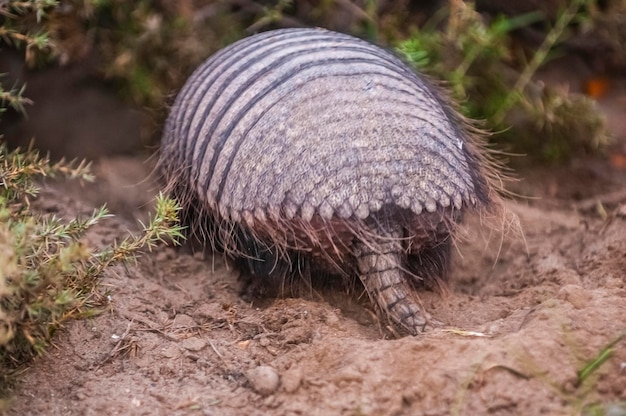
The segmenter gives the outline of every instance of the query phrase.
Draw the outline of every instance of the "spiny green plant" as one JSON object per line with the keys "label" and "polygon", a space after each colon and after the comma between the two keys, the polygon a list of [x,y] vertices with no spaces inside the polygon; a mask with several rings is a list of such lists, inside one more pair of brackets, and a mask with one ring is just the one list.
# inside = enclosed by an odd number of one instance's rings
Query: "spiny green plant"
{"label": "spiny green plant", "polygon": [[59,2],[56,0],[30,0],[26,1],[14,1],[0,2],[0,16],[2,24],[0,26],[0,39],[9,45],[19,48],[25,47],[25,59],[28,64],[34,64],[39,57],[48,57],[53,47],[48,32],[47,18],[49,12],[58,6]]}
{"label": "spiny green plant", "polygon": [[[0,47],[3,42],[8,45],[19,49],[24,48],[24,58],[27,64],[32,65],[36,64],[39,58],[49,56],[53,48],[46,27],[48,12],[59,4],[56,0],[32,0],[30,1],[16,1],[0,2]],[[6,89],[2,82],[4,77],[0,73],[0,119],[8,107],[22,113],[25,113],[25,106],[33,103],[24,96],[25,86],[16,84]]]}
{"label": "spiny green plant", "polygon": [[[89,247],[84,238],[86,233],[101,221],[110,216],[106,207],[102,207],[85,216],[67,219],[41,214],[33,210],[30,202],[39,192],[35,179],[60,176],[85,181],[94,180],[89,164],[61,161],[54,163],[34,150],[10,150],[0,137],[0,412],[8,403],[2,398],[13,381],[16,371],[33,356],[42,353],[56,330],[69,319],[92,316],[102,309],[105,297],[97,285],[98,279],[108,267],[119,262],[131,261],[144,249],[150,250],[159,242],[176,242],[182,237],[178,219],[178,207],[175,202],[160,195],[156,199],[156,212],[139,234],[132,234],[105,247]],[[25,49],[25,61],[32,65],[41,57],[51,56],[57,45],[51,42],[48,32],[58,18],[55,14],[56,1],[43,0],[0,2],[0,39],[11,46]],[[0,84],[0,114],[10,108],[23,113],[30,102],[24,95],[24,88],[16,85],[6,90]]]}
{"label": "spiny green plant", "polygon": [[3,111],[4,113],[8,107],[12,108],[16,111],[21,113],[25,113],[25,105],[33,104],[30,100],[24,96],[25,86],[17,87],[16,85],[7,91],[3,87],[0,83],[0,121]]}
{"label": "spiny green plant", "polygon": [[131,235],[104,248],[90,247],[84,240],[85,233],[110,215],[105,207],[97,209],[87,216],[65,220],[52,216],[43,215],[33,211],[29,200],[39,192],[34,178],[61,176],[88,181],[94,180],[86,163],[51,162],[34,151],[9,150],[5,144],[0,144],[0,385],[6,386],[11,372],[33,356],[42,353],[56,329],[69,319],[90,316],[99,312],[105,298],[97,285],[98,279],[107,267],[121,261],[131,261],[143,249],[151,250],[158,242],[177,242],[182,236],[178,220],[178,207],[174,201],[159,195],[156,200],[156,212],[139,235]]}
{"label": "spiny green plant", "polygon": [[533,77],[539,68],[550,60],[561,41],[565,38],[572,23],[582,19],[585,7],[593,0],[574,0],[561,12],[554,26],[549,30],[543,43],[528,62],[521,51],[514,55],[511,39],[512,30],[542,21],[542,17],[538,12],[514,17],[497,17],[488,24],[474,9],[472,4],[451,0],[444,29],[435,29],[445,17],[438,16],[422,29],[418,30],[408,39],[398,44],[398,51],[419,69],[445,81],[457,102],[462,102],[461,111],[470,118],[482,120],[491,131],[500,132],[495,135],[508,144],[511,150],[551,160],[563,160],[580,151],[598,149],[608,141],[605,122],[590,98],[563,90],[547,87],[533,81]]}

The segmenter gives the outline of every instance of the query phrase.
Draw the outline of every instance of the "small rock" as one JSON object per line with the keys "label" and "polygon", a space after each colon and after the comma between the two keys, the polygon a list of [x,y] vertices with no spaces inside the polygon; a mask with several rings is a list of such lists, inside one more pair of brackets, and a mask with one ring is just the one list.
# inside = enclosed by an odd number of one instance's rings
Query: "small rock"
{"label": "small rock", "polygon": [[302,370],[298,368],[292,368],[283,374],[281,378],[283,389],[288,393],[292,393],[296,391],[300,387],[303,377]]}
{"label": "small rock", "polygon": [[177,314],[174,319],[173,327],[176,328],[192,328],[198,325],[196,323],[195,321],[191,316],[183,314]]}
{"label": "small rock", "polygon": [[161,355],[166,358],[176,358],[181,355],[178,346],[172,344],[164,346],[161,350]]}
{"label": "small rock", "polygon": [[619,277],[609,275],[611,276],[608,276],[604,285],[605,288],[610,289],[620,289],[625,287],[625,283],[623,279]]}
{"label": "small rock", "polygon": [[224,317],[225,313],[224,309],[220,304],[212,302],[204,303],[197,308],[194,313],[194,317],[195,317],[201,321],[206,320],[217,320]]}
{"label": "small rock", "polygon": [[260,366],[246,372],[246,376],[251,386],[255,391],[263,396],[267,396],[274,393],[278,389],[280,382],[279,376],[275,369],[269,366]]}
{"label": "small rock", "polygon": [[580,275],[575,271],[566,267],[565,269],[559,270],[556,275],[556,278],[558,282],[562,287],[568,285],[576,285],[580,286],[582,281]]}
{"label": "small rock", "polygon": [[328,310],[325,316],[325,321],[326,325],[333,327],[336,327],[340,325],[341,321],[338,315],[334,310],[330,310],[329,312]]}
{"label": "small rock", "polygon": [[204,340],[200,338],[196,337],[191,337],[193,338],[189,338],[182,341],[182,346],[186,349],[190,351],[199,351],[205,348],[207,344],[208,343]]}
{"label": "small rock", "polygon": [[578,285],[570,284],[562,287],[557,294],[557,298],[565,300],[572,304],[576,309],[581,309],[586,308],[592,298],[591,294],[582,287]]}
{"label": "small rock", "polygon": [[626,404],[624,403],[617,402],[615,403],[610,403],[605,405],[605,410],[604,415],[609,416],[624,416],[626,413]]}

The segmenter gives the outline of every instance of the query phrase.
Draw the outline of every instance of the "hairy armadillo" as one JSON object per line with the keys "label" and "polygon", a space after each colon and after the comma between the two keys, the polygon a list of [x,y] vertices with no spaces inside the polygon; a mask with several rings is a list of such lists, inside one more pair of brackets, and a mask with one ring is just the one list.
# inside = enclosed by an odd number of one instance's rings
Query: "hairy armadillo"
{"label": "hairy armadillo", "polygon": [[446,275],[455,228],[465,210],[488,210],[495,198],[489,177],[491,169],[466,125],[439,92],[392,53],[355,37],[321,29],[284,29],[266,32],[240,40],[213,55],[196,70],[179,93],[165,125],[159,164],[171,193],[188,208],[191,226],[215,247],[240,260],[249,275],[270,285],[280,285],[285,278],[305,274],[357,276],[384,318],[412,334],[420,332],[428,320],[417,299],[415,285],[425,279],[441,280]]}

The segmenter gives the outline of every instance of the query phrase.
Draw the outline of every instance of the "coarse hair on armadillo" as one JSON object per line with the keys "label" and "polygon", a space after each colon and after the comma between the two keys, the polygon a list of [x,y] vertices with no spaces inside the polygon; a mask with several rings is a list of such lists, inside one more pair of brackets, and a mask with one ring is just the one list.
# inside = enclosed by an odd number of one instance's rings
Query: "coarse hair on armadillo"
{"label": "coarse hair on armadillo", "polygon": [[355,37],[321,29],[283,29],[258,34],[235,43],[215,53],[194,72],[176,98],[164,128],[159,163],[168,190],[184,208],[183,216],[192,234],[216,250],[248,263],[250,270],[266,275],[302,273],[311,264],[330,274],[355,275],[355,241],[359,242],[358,252],[374,249],[393,239],[410,260],[405,272],[418,278],[445,278],[456,228],[465,212],[496,213],[501,180],[492,158],[481,142],[483,135],[459,114],[443,92],[412,70],[393,53]]}

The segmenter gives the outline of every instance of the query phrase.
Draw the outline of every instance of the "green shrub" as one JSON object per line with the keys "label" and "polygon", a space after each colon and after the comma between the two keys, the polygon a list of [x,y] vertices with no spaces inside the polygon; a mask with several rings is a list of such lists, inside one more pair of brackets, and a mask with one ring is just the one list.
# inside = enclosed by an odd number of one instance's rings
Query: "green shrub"
{"label": "green shrub", "polygon": [[[131,235],[106,247],[90,247],[85,242],[84,236],[93,226],[110,216],[105,207],[97,209],[89,216],[63,220],[55,216],[40,214],[32,209],[30,202],[39,192],[35,181],[43,178],[60,176],[89,182],[94,179],[87,163],[52,162],[32,149],[24,151],[10,149],[0,135],[0,397],[6,394],[14,379],[14,374],[34,356],[42,353],[56,330],[69,319],[93,316],[102,310],[107,296],[97,287],[98,280],[106,268],[118,262],[132,260],[141,250],[152,249],[158,241],[176,242],[181,236],[178,220],[178,208],[174,201],[159,195],[156,201],[156,213],[139,235]],[[6,45],[23,50],[26,64],[34,65],[52,57],[62,57],[64,50],[55,39],[50,39],[49,33],[59,34],[58,26],[64,18],[57,9],[58,2],[49,0],[0,3],[0,38]],[[30,102],[24,95],[24,87],[16,85],[6,89],[0,83],[0,115],[9,108],[23,113]],[[6,402],[0,401],[0,411]]]}
{"label": "green shrub", "polygon": [[565,38],[572,23],[584,18],[584,6],[592,2],[588,0],[575,0],[561,12],[554,26],[549,30],[543,43],[529,60],[525,60],[523,51],[515,51],[511,44],[511,31],[542,20],[539,12],[513,17],[496,17],[488,24],[470,3],[451,1],[443,30],[434,29],[440,22],[435,20],[398,45],[399,52],[419,69],[445,81],[456,101],[462,103],[461,111],[471,119],[483,120],[488,130],[496,132],[493,137],[505,143],[511,151],[550,160],[563,160],[580,152],[597,150],[607,143],[608,137],[604,118],[595,107],[595,102],[586,96],[548,87],[533,81],[536,71],[549,60],[560,42]]}
{"label": "green shrub", "polygon": [[174,202],[160,195],[156,199],[156,214],[144,227],[140,236],[131,235],[104,248],[89,247],[82,238],[90,228],[110,216],[104,206],[87,217],[63,220],[54,216],[38,214],[31,209],[29,199],[37,195],[38,189],[34,182],[35,177],[47,177],[62,176],[89,181],[93,179],[88,165],[60,162],[53,164],[46,158],[40,157],[36,151],[10,151],[3,143],[0,147],[0,376],[0,385],[7,385],[12,371],[33,356],[42,352],[56,329],[69,319],[90,316],[98,313],[106,298],[97,285],[98,279],[106,268],[117,262],[132,260],[139,251],[152,248],[158,242],[176,242],[181,236],[177,215],[179,209]]}

